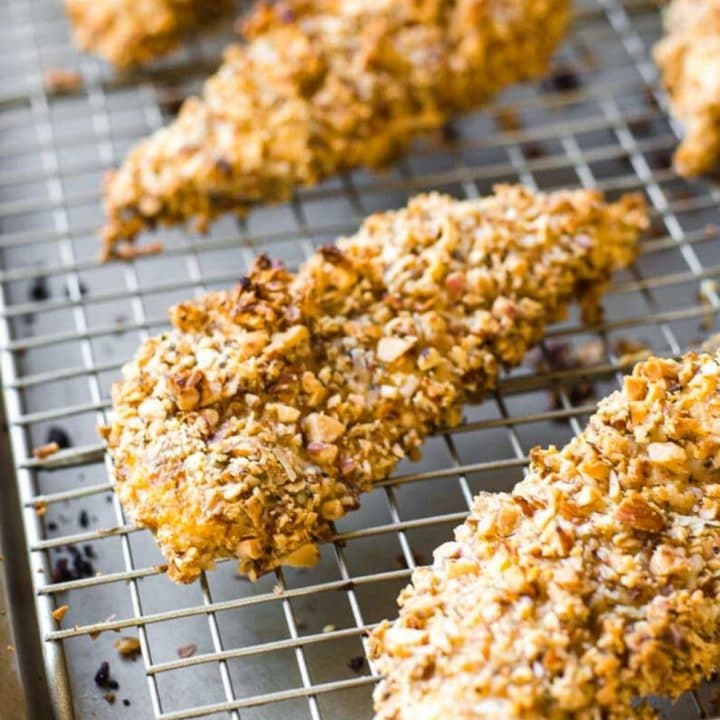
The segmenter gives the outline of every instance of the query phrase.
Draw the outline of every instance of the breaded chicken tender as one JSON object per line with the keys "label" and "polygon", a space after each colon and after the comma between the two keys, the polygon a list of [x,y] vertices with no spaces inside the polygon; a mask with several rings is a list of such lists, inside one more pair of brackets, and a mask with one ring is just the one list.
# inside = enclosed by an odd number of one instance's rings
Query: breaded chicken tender
{"label": "breaded chicken tender", "polygon": [[467,521],[455,530],[455,539],[435,550],[433,567],[416,569],[411,584],[400,594],[400,617],[393,623],[384,622],[371,636],[371,656],[385,678],[375,691],[376,720],[621,720],[658,717],[652,708],[636,701],[651,694],[674,698],[691,689],[720,668],[720,354],[688,355],[678,361],[653,358],[638,364],[621,389],[603,401],[584,432],[563,448],[534,449],[528,474],[510,494],[479,493]]}
{"label": "breaded chicken tender", "polygon": [[609,205],[595,192],[585,190],[541,195],[519,187],[501,186],[489,198],[463,201],[436,194],[417,197],[405,209],[370,216],[355,235],[321,249],[294,274],[262,256],[234,290],[212,293],[176,306],[171,312],[172,330],[145,342],[113,388],[113,423],[103,430],[114,463],[117,494],[134,520],[154,533],[174,581],[190,582],[219,558],[237,557],[240,571],[253,578],[281,565],[312,565],[318,558],[317,544],[332,536],[332,522],[359,506],[360,495],[389,474],[402,458],[416,456],[425,436],[436,429],[458,425],[464,402],[480,399],[494,385],[501,368],[517,365],[550,323],[565,317],[569,302],[579,300],[589,320],[598,318],[598,301],[614,270],[625,266],[634,258],[638,233],[647,223],[644,201],[633,195]]}
{"label": "breaded chicken tender", "polygon": [[108,223],[103,230],[104,258],[112,256],[118,243],[131,240],[143,229],[193,220],[201,231],[219,214],[231,211],[243,215],[255,204],[286,201],[296,188],[311,185],[328,176],[362,166],[379,169],[403,153],[417,135],[441,127],[450,116],[481,106],[505,86],[542,75],[567,26],[570,0],[286,0],[261,6],[246,20],[247,43],[230,46],[219,70],[205,85],[203,96],[187,100],[175,121],[133,149],[122,166],[108,177],[103,193]]}
{"label": "breaded chicken tender", "polygon": [[73,27],[75,41],[80,49],[98,54],[121,69],[145,63],[178,47],[189,34],[209,26],[223,18],[231,18],[235,4],[234,0],[65,0],[66,11]]}
{"label": "breaded chicken tender", "polygon": [[661,71],[663,81],[669,94],[673,113],[684,123],[686,135],[674,156],[674,167],[681,175],[694,176],[717,169],[720,158],[720,0],[674,0],[666,10],[666,37],[655,46],[655,57]]}

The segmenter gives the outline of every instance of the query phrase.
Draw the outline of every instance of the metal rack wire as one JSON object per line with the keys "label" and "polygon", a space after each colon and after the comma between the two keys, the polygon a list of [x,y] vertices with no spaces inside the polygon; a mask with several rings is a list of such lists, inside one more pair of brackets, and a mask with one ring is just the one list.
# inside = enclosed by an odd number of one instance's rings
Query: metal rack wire
{"label": "metal rack wire", "polygon": [[[506,489],[521,477],[529,449],[536,443],[565,443],[595,406],[588,392],[573,392],[580,377],[591,383],[598,397],[613,389],[627,364],[617,338],[641,338],[656,352],[676,355],[709,335],[720,303],[714,284],[720,270],[720,187],[677,180],[667,165],[679,130],[669,120],[648,50],[659,33],[660,18],[653,0],[584,0],[578,3],[574,33],[556,60],[554,78],[537,86],[512,89],[488,111],[457,121],[445,136],[419,144],[413,155],[382,177],[359,172],[299,193],[290,205],[257,210],[245,223],[221,220],[206,238],[179,231],[167,232],[165,254],[124,264],[98,265],[95,229],[101,221],[98,190],[103,172],[118,163],[129,144],[166,121],[178,97],[195,87],[226,39],[199,41],[142,77],[118,77],[93,58],[81,57],[71,48],[60,5],[46,0],[9,0],[5,25],[0,34],[0,368],[37,601],[37,618],[45,640],[43,653],[57,715],[60,719],[121,716],[170,720],[203,717],[364,720],[371,717],[370,692],[375,681],[364,659],[363,636],[382,617],[394,615],[396,593],[465,514],[478,489]],[[261,248],[294,267],[319,244],[352,230],[368,212],[402,205],[410,194],[433,187],[465,198],[487,192],[494,183],[509,180],[547,189],[562,186],[600,186],[611,198],[627,190],[643,190],[653,210],[653,227],[632,270],[621,275],[608,295],[606,320],[600,327],[586,328],[575,317],[552,329],[540,352],[551,361],[559,343],[577,346],[595,338],[602,343],[603,360],[589,368],[563,367],[537,372],[530,363],[503,378],[495,394],[468,412],[462,427],[428,441],[423,462],[405,466],[364,499],[363,508],[340,522],[316,569],[279,571],[253,585],[238,580],[232,562],[224,562],[191,588],[171,585],[156,566],[161,560],[147,534],[129,525],[116,499],[95,426],[107,418],[109,385],[140,340],[164,325],[167,305],[188,295],[233,283]],[[665,708],[672,719],[707,718],[717,711],[710,685]],[[83,76],[83,90],[67,97],[54,96],[43,87],[43,73],[52,67],[74,68]],[[51,428],[64,430],[72,445],[44,463],[32,458],[31,448],[44,443]],[[112,630],[140,638],[141,662],[122,662],[113,648]],[[92,675],[104,659],[118,683],[114,707],[94,684]],[[70,610],[59,624],[50,613],[64,603]],[[554,406],[548,407],[548,388],[554,391]]]}

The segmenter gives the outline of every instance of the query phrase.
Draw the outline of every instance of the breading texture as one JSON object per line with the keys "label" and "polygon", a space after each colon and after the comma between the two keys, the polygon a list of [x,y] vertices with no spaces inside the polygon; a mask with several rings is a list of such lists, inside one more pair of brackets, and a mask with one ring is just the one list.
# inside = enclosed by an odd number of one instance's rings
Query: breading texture
{"label": "breading texture", "polygon": [[127,68],[145,63],[178,47],[189,34],[204,28],[226,17],[230,19],[236,3],[232,0],[65,0],[66,11],[73,27],[75,41],[78,47],[85,51],[96,53],[120,68]]}
{"label": "breading texture", "polygon": [[253,578],[280,565],[311,565],[318,557],[317,543],[331,537],[331,523],[358,506],[360,494],[388,475],[403,456],[415,457],[426,434],[460,423],[463,402],[478,399],[495,383],[500,367],[517,365],[548,324],[565,317],[568,303],[579,298],[587,318],[597,319],[599,299],[612,271],[632,261],[639,231],[647,222],[643,200],[631,195],[610,206],[591,190],[536,195],[521,187],[501,186],[487,199],[460,201],[436,194],[417,197],[405,209],[370,216],[355,235],[320,250],[294,275],[262,256],[237,288],[182,303],[170,312],[174,329],[144,343],[113,389],[114,421],[104,432],[114,462],[117,494],[134,519],[154,532],[174,580],[192,581],[217,558],[237,556],[240,570]]}
{"label": "breading texture", "polygon": [[377,720],[570,720],[626,720],[631,717],[654,718],[657,714],[647,705],[633,707],[632,700],[652,694],[674,697],[692,688],[720,668],[720,355],[688,355],[679,361],[652,358],[637,365],[620,390],[603,401],[584,432],[563,448],[533,449],[528,475],[510,494],[479,493],[467,521],[455,530],[455,540],[436,549],[434,566],[415,570],[411,585],[400,594],[400,619],[382,623],[371,636],[371,655],[378,670],[386,676],[374,693]]}
{"label": "breading texture", "polygon": [[674,0],[665,12],[667,36],[655,46],[655,57],[661,71],[663,81],[668,91],[673,112],[684,123],[686,134],[674,156],[674,167],[681,175],[694,176],[717,169],[720,158],[720,0]]}
{"label": "breading texture", "polygon": [[119,170],[109,175],[103,192],[108,222],[103,230],[104,256],[109,258],[118,242],[130,241],[144,228],[193,220],[202,231],[215,216],[230,211],[243,215],[255,204],[288,200],[295,188],[311,185],[335,173],[362,166],[380,169],[399,156],[419,134],[441,127],[449,117],[481,105],[510,84],[539,76],[545,71],[549,57],[566,31],[570,0],[287,0],[258,8],[246,21],[247,44],[231,45],[218,72],[206,82],[202,98],[189,98],[175,122],[135,147]]}

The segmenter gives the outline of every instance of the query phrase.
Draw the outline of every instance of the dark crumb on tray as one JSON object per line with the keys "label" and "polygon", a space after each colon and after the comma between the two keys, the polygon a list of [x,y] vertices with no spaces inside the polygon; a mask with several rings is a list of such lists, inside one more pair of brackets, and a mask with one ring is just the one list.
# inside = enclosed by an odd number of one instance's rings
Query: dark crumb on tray
{"label": "dark crumb on tray", "polygon": [[38,302],[49,299],[50,293],[46,276],[40,275],[33,279],[30,285],[28,293],[30,300]]}
{"label": "dark crumb on tray", "polygon": [[115,704],[116,700],[116,696],[114,692],[108,692],[103,696],[106,701],[111,705]]}
{"label": "dark crumb on tray", "polygon": [[78,520],[79,524],[83,528],[87,528],[90,522],[89,517],[87,510],[82,509],[79,514]]}
{"label": "dark crumb on tray", "polygon": [[52,426],[48,429],[46,439],[47,443],[56,443],[60,449],[66,449],[71,447],[72,443],[68,433],[63,428],[56,426]]}
{"label": "dark crumb on tray", "polygon": [[100,688],[104,690],[117,690],[119,686],[118,682],[111,677],[110,672],[109,661],[103,661],[101,664],[94,677],[95,684]]}
{"label": "dark crumb on tray", "polygon": [[131,701],[128,699],[126,698],[122,700],[122,702],[125,707],[129,707],[131,705]]}
{"label": "dark crumb on tray", "polygon": [[365,664],[365,656],[356,656],[349,659],[347,664],[348,668],[357,673],[361,672]]}
{"label": "dark crumb on tray", "polygon": [[577,90],[582,84],[580,78],[574,70],[568,67],[560,67],[554,71],[552,75],[543,82],[543,86],[548,90],[552,90],[562,92],[568,92]]}

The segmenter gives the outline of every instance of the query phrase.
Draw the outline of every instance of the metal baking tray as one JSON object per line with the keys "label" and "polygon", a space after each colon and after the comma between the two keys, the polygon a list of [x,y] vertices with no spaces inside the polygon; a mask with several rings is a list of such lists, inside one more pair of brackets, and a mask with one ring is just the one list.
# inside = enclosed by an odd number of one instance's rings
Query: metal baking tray
{"label": "metal baking tray", "polygon": [[[99,264],[96,231],[102,220],[99,191],[103,175],[136,140],[163,124],[215,63],[228,36],[199,40],[142,74],[124,76],[73,50],[60,3],[47,0],[7,0],[0,36],[0,365],[20,513],[4,498],[5,514],[21,518],[24,532],[13,553],[29,561],[34,606],[25,607],[24,631],[36,623],[45,681],[36,672],[29,681],[32,698],[48,696],[58,720],[121,718],[171,720],[192,718],[369,720],[374,679],[363,656],[366,631],[383,617],[395,615],[395,597],[416,564],[425,562],[464,517],[473,494],[480,489],[506,490],[520,478],[531,446],[565,442],[582,427],[596,400],[618,386],[629,341],[642,341],[659,354],[678,354],[712,334],[718,307],[715,280],[720,273],[720,188],[709,183],[680,181],[668,167],[679,129],[669,120],[649,50],[661,31],[658,7],[650,0],[584,0],[578,2],[573,32],[556,59],[550,80],[507,91],[491,108],[452,123],[445,132],[418,143],[408,158],[381,176],[359,171],[298,193],[290,204],[256,210],[245,223],[224,217],[205,238],[190,231],[164,231],[165,254],[125,263]],[[235,283],[259,250],[295,266],[316,247],[354,229],[368,212],[400,206],[413,194],[429,188],[471,198],[506,180],[548,190],[564,186],[600,186],[611,199],[626,191],[642,190],[652,206],[653,224],[634,267],[618,276],[606,300],[606,319],[600,327],[585,328],[576,315],[552,330],[535,358],[502,379],[498,390],[480,406],[468,408],[463,426],[427,440],[422,462],[406,464],[364,499],[361,509],[338,522],[334,540],[322,548],[322,562],[311,570],[281,570],[252,584],[237,577],[233,562],[224,562],[193,586],[176,586],[154,568],[161,559],[148,533],[130,526],[112,492],[112,477],[94,428],[107,419],[109,386],[142,339],[166,326],[166,307],[183,298]],[[717,715],[711,686],[666,707],[669,719],[686,720]],[[80,92],[57,97],[44,89],[43,74],[54,68],[77,70],[84,81]],[[51,430],[64,432],[72,446],[40,468],[30,449],[45,443]],[[574,367],[567,354],[589,342],[600,343],[601,362],[591,369]],[[136,662],[121,661],[113,645],[120,636],[139,637],[142,653]],[[93,679],[103,660],[119,685],[111,705]],[[51,619],[51,611],[66,603],[70,609],[60,624]]]}

